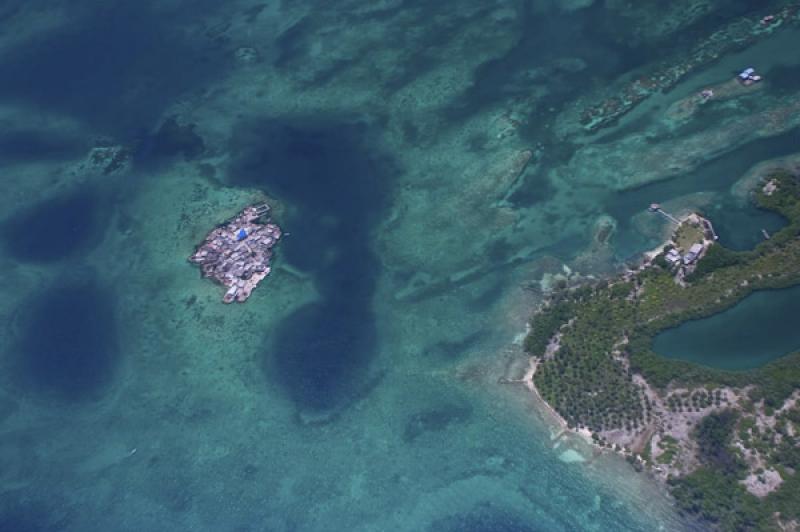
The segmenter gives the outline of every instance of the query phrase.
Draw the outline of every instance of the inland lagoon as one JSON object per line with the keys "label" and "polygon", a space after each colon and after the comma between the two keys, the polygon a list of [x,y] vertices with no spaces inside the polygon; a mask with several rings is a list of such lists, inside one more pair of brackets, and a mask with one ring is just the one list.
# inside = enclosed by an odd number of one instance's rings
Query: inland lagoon
{"label": "inland lagoon", "polygon": [[792,317],[800,313],[800,286],[789,288],[754,292],[731,308],[707,318],[690,321],[661,333],[655,338],[653,348],[658,354],[724,370],[741,370],[759,367],[777,358],[800,349],[800,331]]}

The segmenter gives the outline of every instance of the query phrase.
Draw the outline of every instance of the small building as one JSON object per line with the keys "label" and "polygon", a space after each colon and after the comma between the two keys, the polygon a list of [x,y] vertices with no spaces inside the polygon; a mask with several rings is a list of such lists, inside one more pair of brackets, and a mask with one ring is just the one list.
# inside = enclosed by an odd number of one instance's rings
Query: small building
{"label": "small building", "polygon": [[744,70],[739,74],[738,73],[737,79],[744,85],[750,85],[757,82],[761,81],[761,76],[757,75],[754,68],[751,67]]}
{"label": "small building", "polygon": [[672,264],[676,264],[680,262],[681,256],[677,250],[671,248],[665,255],[665,259],[668,263]]}
{"label": "small building", "polygon": [[697,243],[692,245],[689,251],[684,255],[683,260],[684,264],[687,265],[693,263],[697,259],[699,255],[704,249],[703,244]]}

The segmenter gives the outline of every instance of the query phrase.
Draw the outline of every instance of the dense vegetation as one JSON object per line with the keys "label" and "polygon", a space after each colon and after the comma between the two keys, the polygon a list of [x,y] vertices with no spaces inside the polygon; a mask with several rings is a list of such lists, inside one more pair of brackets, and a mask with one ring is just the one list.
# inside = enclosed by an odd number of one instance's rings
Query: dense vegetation
{"label": "dense vegetation", "polygon": [[[783,288],[800,282],[800,184],[794,176],[784,173],[772,176],[778,189],[769,196],[759,190],[755,199],[760,207],[778,212],[788,220],[787,226],[749,252],[731,251],[718,244],[711,247],[682,287],[665,261],[656,259],[651,267],[611,283],[604,282],[561,291],[532,318],[526,349],[541,359],[534,380],[543,398],[573,427],[586,427],[595,432],[619,428],[633,429],[649,421],[651,405],[631,376],[640,373],[651,385],[663,390],[669,385],[711,390],[723,386],[750,387],[749,398],[753,403],[763,400],[767,410],[778,408],[800,385],[800,353],[785,356],[757,369],[735,372],[725,371],[661,357],[651,350],[652,340],[660,331],[692,319],[706,317],[730,307],[755,290]],[[755,530],[774,525],[774,512],[786,519],[800,517],[800,473],[800,449],[786,431],[788,423],[800,430],[800,422],[790,419],[791,413],[782,414],[772,434],[757,434],[732,409],[705,417],[694,433],[700,452],[701,467],[671,484],[680,507],[728,530]],[[753,445],[781,474],[784,484],[762,501],[753,496],[738,482],[746,472],[739,450],[729,446],[732,433],[747,435],[746,445]],[[667,398],[667,406],[673,411],[724,403],[717,391]],[[557,353],[545,356],[546,347],[557,333],[561,333]]]}
{"label": "dense vegetation", "polygon": [[752,495],[738,482],[738,478],[744,470],[744,466],[736,454],[729,449],[738,414],[730,409],[705,417],[695,430],[694,436],[698,444],[701,467],[686,477],[672,481],[672,492],[682,509],[717,524],[725,530],[746,530],[763,528],[767,522],[767,516],[760,511],[758,499]]}
{"label": "dense vegetation", "polygon": [[560,300],[556,298],[551,304],[547,311],[540,314],[536,319],[532,321],[530,330],[525,340],[525,347],[528,352],[533,353],[544,353],[552,337],[557,333],[561,326],[567,323],[574,313],[574,305],[567,299]]}
{"label": "dense vegetation", "polygon": [[702,462],[725,474],[736,474],[741,471],[742,465],[735,454],[731,453],[728,447],[738,416],[736,412],[729,409],[718,413],[714,413],[705,417],[696,428],[694,436],[699,448],[699,457]]}
{"label": "dense vegetation", "polygon": [[[636,428],[645,418],[645,409],[641,390],[632,381],[630,372],[610,355],[621,336],[618,324],[633,320],[634,305],[627,299],[633,287],[631,283],[620,283],[610,287],[599,288],[553,305],[560,319],[545,318],[544,322],[561,325],[569,319],[563,309],[570,308],[575,319],[561,340],[557,356],[544,360],[535,374],[537,388],[545,399],[565,418],[571,427],[587,427],[594,431],[622,428]],[[529,343],[539,347],[541,334],[536,335],[537,341]]]}
{"label": "dense vegetation", "polygon": [[[761,434],[746,418],[740,419],[734,411],[727,410],[706,417],[696,429],[694,436],[700,448],[701,467],[683,478],[674,479],[670,482],[673,494],[682,510],[714,523],[723,530],[768,530],[776,528],[774,516],[778,513],[784,521],[800,518],[800,457],[800,449],[791,437],[774,439],[767,433]],[[759,499],[748,492],[739,481],[747,472],[736,449],[731,446],[731,438],[737,428],[740,434],[744,431],[750,433],[755,428],[755,432],[769,459],[770,465],[777,464],[784,482],[780,488],[763,499]],[[788,420],[800,424],[800,408],[795,408],[778,417],[782,421]],[[785,430],[785,423],[779,422],[775,427],[779,433]]]}
{"label": "dense vegetation", "polygon": [[703,466],[685,477],[671,482],[671,490],[680,508],[689,513],[715,524],[723,530],[739,531],[768,529],[770,516],[764,512],[759,499],[748,492],[735,478],[707,466]]}
{"label": "dense vegetation", "polygon": [[[563,333],[562,345],[568,348],[551,359],[545,360],[536,376],[537,386],[547,380],[545,388],[568,391],[583,388],[584,394],[591,394],[599,384],[612,385],[617,382],[604,379],[619,373],[619,362],[611,355],[612,347],[627,337],[627,343],[622,346],[634,373],[641,373],[654,387],[663,388],[673,381],[692,386],[729,386],[760,385],[754,393],[776,407],[794,389],[800,387],[800,354],[784,357],[760,368],[745,372],[728,372],[659,356],[650,349],[653,337],[661,331],[689,320],[709,316],[732,306],[755,290],[787,287],[800,282],[800,189],[795,177],[783,174],[775,176],[779,189],[769,197],[760,192],[755,198],[761,207],[775,210],[790,220],[787,226],[749,252],[734,252],[714,244],[700,262],[688,287],[676,284],[672,271],[653,265],[631,279],[610,284],[600,283],[560,293],[531,320],[531,331],[525,343],[529,353],[541,356],[551,337],[561,329]],[[577,374],[588,369],[601,370],[584,382]],[[632,290],[641,288],[639,295],[633,298]]]}

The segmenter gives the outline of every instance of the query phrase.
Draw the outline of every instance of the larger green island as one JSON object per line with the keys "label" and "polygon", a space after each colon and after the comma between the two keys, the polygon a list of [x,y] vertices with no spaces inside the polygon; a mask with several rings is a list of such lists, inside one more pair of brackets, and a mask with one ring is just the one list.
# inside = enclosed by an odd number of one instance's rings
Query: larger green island
{"label": "larger green island", "polygon": [[[749,251],[733,251],[718,243],[709,222],[696,213],[681,220],[669,243],[648,257],[640,267],[611,280],[582,283],[553,291],[531,320],[525,346],[533,361],[528,383],[569,428],[583,434],[596,445],[624,453],[633,464],[666,481],[681,510],[722,530],[769,530],[796,527],[800,518],[800,352],[785,355],[757,368],[740,371],[714,368],[663,356],[652,351],[655,336],[688,321],[712,316],[732,307],[755,291],[781,289],[800,283],[800,180],[789,171],[777,171],[765,177],[752,194],[757,206],[777,212],[788,220],[785,227]],[[787,328],[800,325],[798,316],[786,316]]]}

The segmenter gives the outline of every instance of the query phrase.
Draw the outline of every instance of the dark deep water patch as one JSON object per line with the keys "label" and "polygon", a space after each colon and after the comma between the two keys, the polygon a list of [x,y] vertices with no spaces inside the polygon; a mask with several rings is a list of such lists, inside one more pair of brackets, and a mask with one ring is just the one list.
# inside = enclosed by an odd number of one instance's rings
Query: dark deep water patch
{"label": "dark deep water patch", "polygon": [[531,524],[528,519],[491,504],[486,503],[478,505],[470,512],[459,515],[455,515],[435,521],[428,530],[432,531],[459,532],[535,532],[539,530]]}
{"label": "dark deep water patch", "polygon": [[97,399],[111,382],[118,357],[118,342],[113,300],[113,295],[87,275],[86,279],[62,281],[42,294],[37,296],[29,303],[30,313],[26,318],[16,352],[17,360],[15,367],[23,384],[33,392],[44,395],[54,395],[69,401],[77,401]]}
{"label": "dark deep water patch", "polygon": [[52,262],[69,256],[79,251],[85,251],[98,241],[102,233],[100,209],[97,190],[86,187],[79,189],[37,204],[11,216],[2,224],[2,237],[8,254],[16,260],[30,262]]}
{"label": "dark deep water patch", "polygon": [[769,89],[772,94],[776,94],[782,96],[786,96],[797,92],[800,88],[800,65],[780,65],[770,69],[767,73],[769,81]]}
{"label": "dark deep water patch", "polygon": [[86,150],[86,146],[74,138],[65,136],[49,131],[39,131],[31,129],[3,129],[0,133],[0,161],[9,162],[20,162],[67,159],[75,156]]}
{"label": "dark deep water patch", "polygon": [[276,335],[268,351],[270,371],[276,370],[278,378],[290,397],[301,409],[318,410],[333,409],[352,399],[360,391],[353,388],[361,384],[357,379],[365,368],[375,347],[374,317],[362,300],[341,304],[327,299],[303,306],[280,323]]}
{"label": "dark deep water patch", "polygon": [[387,190],[394,164],[376,153],[367,141],[368,129],[365,125],[349,122],[326,122],[318,120],[295,119],[283,121],[267,121],[243,126],[235,136],[232,150],[236,158],[231,172],[235,184],[261,187],[292,207],[288,219],[279,221],[290,234],[281,244],[278,257],[312,276],[320,300],[301,307],[277,326],[266,353],[268,374],[275,376],[292,400],[302,409],[320,410],[340,406],[357,394],[376,345],[372,300],[379,264],[371,249],[371,230],[386,206]]}
{"label": "dark deep water patch", "polygon": [[[405,0],[399,4],[382,7],[373,6],[366,14],[355,11],[340,11],[334,15],[339,20],[346,20],[354,26],[361,24],[368,20],[378,22],[393,18],[402,12],[403,24],[416,29],[412,32],[405,31],[405,27],[393,27],[384,39],[398,49],[404,50],[405,56],[392,64],[391,72],[381,72],[386,77],[381,88],[389,93],[399,90],[436,67],[442,59],[446,46],[456,38],[465,25],[477,20],[485,20],[491,7],[487,6],[468,18],[462,13],[456,18],[450,14],[450,5],[427,2],[423,0]],[[304,17],[282,32],[275,41],[276,56],[273,63],[276,68],[286,70],[295,68],[298,64],[319,63],[314,50],[319,33],[329,20],[334,10],[318,10]],[[305,82],[309,86],[318,86],[332,79],[364,58],[366,50],[360,50],[343,58],[332,59],[317,67]],[[437,25],[430,25],[431,19],[437,19]]]}
{"label": "dark deep water patch", "polygon": [[[529,117],[528,131],[523,132],[526,139],[538,141],[544,136],[539,128],[550,107],[559,108],[584,86],[588,77],[612,79],[627,69],[631,69],[650,58],[640,47],[633,48],[621,45],[613,39],[614,32],[603,33],[596,28],[597,13],[609,13],[604,7],[592,8],[593,13],[570,13],[554,10],[545,14],[537,11],[532,3],[523,3],[518,23],[524,28],[518,41],[503,56],[489,60],[477,68],[469,88],[445,113],[447,120],[458,121],[474,116],[475,110],[511,98],[529,99],[532,86],[546,84],[550,92],[538,106],[534,116]],[[579,58],[586,66],[586,71],[565,65],[563,58]]]}
{"label": "dark deep water patch", "polygon": [[68,518],[64,518],[59,523],[52,525],[47,523],[50,512],[43,504],[37,503],[21,502],[19,495],[14,496],[12,501],[12,497],[6,494],[4,497],[5,501],[0,506],[0,532],[55,532],[67,529]]}
{"label": "dark deep water patch", "polygon": [[177,8],[156,7],[156,2],[97,2],[76,6],[75,22],[27,41],[17,49],[7,50],[0,62],[0,97],[9,100],[18,100],[39,107],[65,113],[120,134],[128,133],[139,128],[148,128],[163,111],[180,94],[209,80],[222,78],[227,62],[222,50],[213,49],[210,42],[201,37],[195,42],[187,40],[183,29],[194,17],[209,16],[219,5],[208,1],[186,3]]}
{"label": "dark deep water patch", "polygon": [[202,154],[205,150],[205,143],[195,130],[196,124],[180,124],[175,117],[170,117],[163,122],[152,139],[152,156],[157,158],[164,157],[173,157],[182,154],[185,159],[189,160]]}
{"label": "dark deep water patch", "polygon": [[698,364],[728,370],[739,370],[759,367],[779,357],[800,349],[800,328],[796,327],[796,321],[791,318],[800,314],[800,285],[791,288],[759,291],[748,296],[733,307],[710,317],[690,321],[661,333],[655,338],[653,349],[664,356],[689,361]]}
{"label": "dark deep water patch", "polygon": [[[525,174],[521,183],[508,198],[508,201],[516,207],[530,207],[536,204],[552,199],[555,193],[555,189],[550,180],[544,171],[540,170],[532,174],[526,170]],[[544,162],[542,167],[544,168]]]}
{"label": "dark deep water patch", "polygon": [[179,122],[176,116],[172,116],[165,119],[152,134],[141,135],[134,152],[134,163],[136,168],[146,173],[154,172],[157,167],[180,156],[186,161],[190,161],[202,155],[206,150],[205,140],[196,130],[196,124]]}

